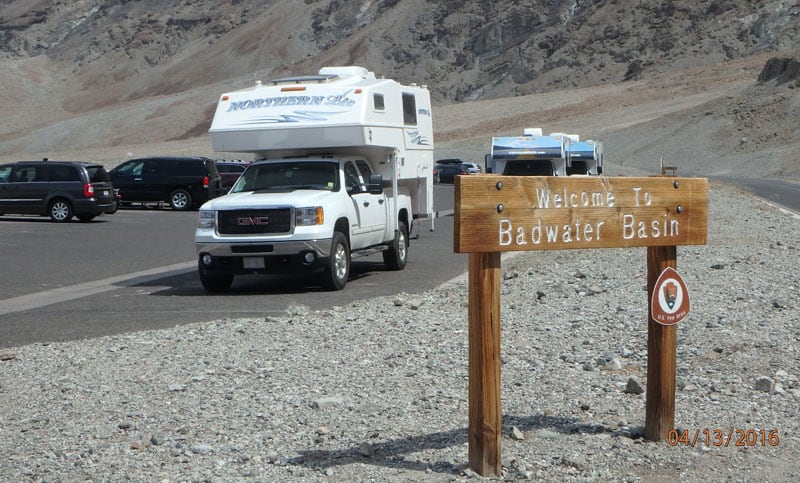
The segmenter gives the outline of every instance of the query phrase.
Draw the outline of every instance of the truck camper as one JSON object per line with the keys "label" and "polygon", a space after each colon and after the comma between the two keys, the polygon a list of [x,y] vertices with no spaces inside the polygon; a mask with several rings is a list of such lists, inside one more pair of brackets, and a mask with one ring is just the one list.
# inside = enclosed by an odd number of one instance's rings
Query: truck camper
{"label": "truck camper", "polygon": [[524,136],[498,137],[493,137],[491,153],[486,156],[486,162],[487,172],[507,175],[530,176],[566,176],[570,161],[570,150],[571,140],[568,135],[557,133],[545,136],[539,128],[529,128],[524,130]]}
{"label": "truck camper", "polygon": [[568,175],[600,175],[603,171],[603,146],[602,142],[588,140],[586,141],[580,141],[571,143],[570,152],[571,163],[567,170]]}
{"label": "truck camper", "polygon": [[425,85],[403,85],[394,80],[381,78],[361,66],[323,67],[317,74],[282,78],[221,95],[209,132],[213,150],[224,153],[247,153],[255,159],[227,194],[201,206],[195,238],[199,277],[208,292],[228,290],[237,274],[286,273],[315,275],[327,289],[340,290],[347,284],[352,256],[380,251],[387,268],[401,271],[407,262],[410,234],[417,219],[433,217],[433,132],[430,93]]}

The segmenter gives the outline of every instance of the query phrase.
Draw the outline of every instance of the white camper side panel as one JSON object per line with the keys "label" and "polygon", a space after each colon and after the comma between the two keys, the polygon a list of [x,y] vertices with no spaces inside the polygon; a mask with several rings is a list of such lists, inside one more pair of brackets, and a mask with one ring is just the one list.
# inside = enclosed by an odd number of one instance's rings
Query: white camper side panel
{"label": "white camper side panel", "polygon": [[417,214],[432,214],[433,156],[433,132],[430,96],[427,88],[415,85],[404,86],[391,79],[376,79],[372,73],[358,67],[321,68],[319,75],[282,79],[271,81],[271,85],[259,82],[253,87],[223,94],[220,98],[209,132],[213,149],[218,152],[252,153],[256,159],[268,159],[317,155],[357,155],[367,157],[375,170],[387,180],[397,180],[398,189],[409,190]]}

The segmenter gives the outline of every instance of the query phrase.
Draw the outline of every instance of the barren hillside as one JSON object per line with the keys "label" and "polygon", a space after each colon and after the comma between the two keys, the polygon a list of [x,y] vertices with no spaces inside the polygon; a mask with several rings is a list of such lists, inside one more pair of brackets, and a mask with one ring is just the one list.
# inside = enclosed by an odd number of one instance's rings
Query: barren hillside
{"label": "barren hillside", "polygon": [[653,172],[661,156],[680,166],[682,174],[726,174],[800,178],[794,158],[800,139],[795,129],[800,113],[798,61],[800,1],[677,1],[653,5],[648,2],[487,1],[467,2],[396,0],[349,2],[337,0],[215,2],[207,0],[181,2],[76,0],[68,2],[14,1],[0,5],[0,102],[0,159],[47,157],[99,160],[113,166],[132,154],[173,153],[211,154],[206,132],[218,94],[263,79],[314,72],[324,65],[356,64],[402,81],[428,84],[435,99],[435,122],[438,156],[458,155],[481,161],[491,134],[513,134],[528,126],[541,126],[547,131],[573,131],[605,142],[609,172]]}

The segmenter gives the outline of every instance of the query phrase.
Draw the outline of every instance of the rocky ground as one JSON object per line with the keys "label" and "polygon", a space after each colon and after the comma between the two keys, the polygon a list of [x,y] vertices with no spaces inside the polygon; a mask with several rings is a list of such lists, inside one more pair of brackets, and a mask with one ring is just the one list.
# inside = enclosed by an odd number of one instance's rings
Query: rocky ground
{"label": "rocky ground", "polygon": [[[137,480],[142,481],[458,481],[478,478],[467,467],[467,285],[459,278],[432,291],[364,301],[315,313],[300,305],[278,318],[231,320],[75,342],[12,348],[0,354],[0,480],[13,481]],[[644,249],[532,252],[504,259],[502,289],[503,478],[508,480],[693,481],[795,481],[800,457],[800,331],[797,301],[798,219],[739,192],[711,184],[708,245],[678,248],[678,268],[691,290],[692,314],[679,325],[676,424],[691,440],[654,443],[641,438],[645,415],[647,312]],[[632,15],[621,29],[603,29],[604,57],[590,57],[596,38],[556,50],[540,71],[538,50],[566,40],[555,36],[531,40],[530,57],[498,71],[512,73],[492,88],[513,85],[515,76],[539,71],[542,79],[526,79],[505,97],[434,106],[436,156],[482,161],[492,135],[513,135],[527,126],[574,133],[604,141],[608,175],[657,174],[660,159],[679,167],[677,175],[799,178],[800,100],[795,2],[762,2],[756,16],[738,13],[749,2],[672,2],[673,13],[642,2],[640,18],[670,17],[669,22],[638,22]],[[292,59],[294,73],[311,73],[322,65],[359,62],[383,75],[394,64],[384,37],[361,56],[369,32],[329,49],[319,47],[335,38],[292,36],[238,15],[209,15],[215,28],[187,21],[183,12],[109,17],[114,25],[36,20],[48,11],[30,2],[12,2],[2,12],[37,10],[35,15],[5,15],[15,51],[2,59],[0,100],[7,110],[0,123],[0,161],[42,157],[98,161],[113,167],[128,157],[156,154],[212,155],[205,129],[218,94],[281,71],[283,59]],[[404,82],[428,83],[436,99],[477,99],[491,76],[476,77],[476,50],[461,58],[467,43],[505,39],[517,23],[510,9],[503,18],[455,40],[427,36],[420,45],[426,61],[404,63]],[[689,12],[698,23],[722,13],[726,21],[689,32],[691,50],[680,41]],[[72,48],[57,27],[74,24],[82,38],[99,40]],[[187,71],[197,80],[209,65],[216,69],[209,81],[187,86]],[[220,2],[183,2],[193,16],[200,7],[219,8]],[[294,17],[288,2],[275,2],[282,18]],[[117,76],[118,83],[94,87],[98,76]],[[501,44],[496,62],[519,51]],[[672,43],[651,44],[655,33],[668,33]],[[610,2],[600,12],[613,19],[619,3]],[[214,41],[181,34],[185,32],[212,32]],[[393,19],[383,18],[366,26],[381,30]],[[75,58],[39,55],[45,51],[75,54]],[[461,24],[453,21],[439,32],[457,31]],[[318,15],[316,22],[336,22],[335,16]],[[274,36],[287,40],[276,54]],[[589,81],[601,74],[610,76],[600,85]],[[399,1],[401,14],[418,14]],[[407,33],[425,34],[394,20]],[[456,56],[468,63],[453,70]],[[437,56],[426,42],[439,42]],[[540,81],[556,90],[535,89]],[[169,51],[183,41],[189,49]],[[284,27],[300,32],[293,20]],[[146,8],[122,1],[124,8]]]}
{"label": "rocky ground", "polygon": [[[19,347],[3,351],[0,364],[0,478],[6,481],[287,481],[459,481],[480,478],[467,467],[467,284],[461,277],[431,291],[363,301],[318,312],[296,305],[283,316],[241,320],[227,319],[196,325],[73,342]],[[525,252],[502,261],[502,459],[504,480],[565,481],[721,481],[792,481],[800,478],[796,462],[800,459],[800,355],[797,296],[798,218],[729,188],[710,186],[709,245],[678,247],[678,267],[690,290],[692,313],[678,326],[676,429],[690,438],[654,443],[641,438],[645,416],[647,315],[645,249]]]}

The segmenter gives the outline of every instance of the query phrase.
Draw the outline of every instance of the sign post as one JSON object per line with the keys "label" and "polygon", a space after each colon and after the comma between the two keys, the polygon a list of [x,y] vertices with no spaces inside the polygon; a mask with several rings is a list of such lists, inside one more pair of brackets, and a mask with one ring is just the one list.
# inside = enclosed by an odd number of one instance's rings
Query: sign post
{"label": "sign post", "polygon": [[[676,267],[676,245],[704,245],[707,240],[708,184],[705,178],[649,177],[531,177],[481,175],[455,177],[455,204],[454,249],[455,253],[469,253],[469,467],[482,476],[501,476],[500,345],[500,257],[502,251],[631,247],[647,247],[648,304],[653,304],[655,287],[665,269]],[[652,305],[648,322],[648,369],[645,437],[654,440],[664,439],[674,424],[676,327],[654,319]],[[661,285],[672,303],[676,300],[674,287],[665,282]],[[671,307],[666,310],[666,319],[679,320]],[[688,294],[682,285],[686,298],[686,314],[688,310]]]}
{"label": "sign post", "polygon": [[499,476],[501,469],[500,453],[501,439],[500,369],[500,305],[493,302],[500,292],[500,252],[495,252],[469,254],[469,289],[468,296],[469,340],[468,344],[469,364],[469,424],[468,429],[469,451],[469,464],[472,469],[482,475],[493,474]]}

